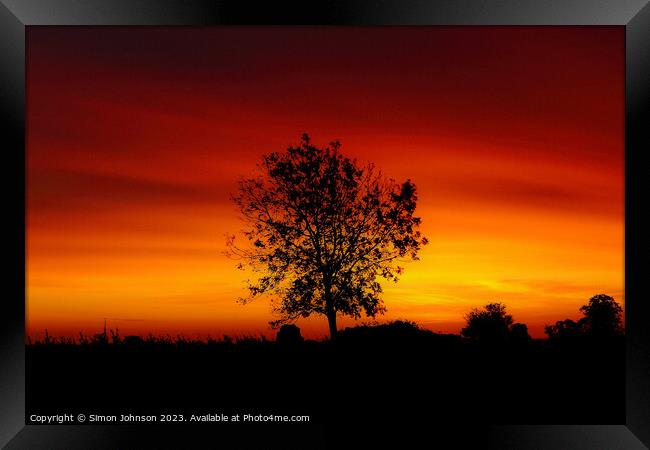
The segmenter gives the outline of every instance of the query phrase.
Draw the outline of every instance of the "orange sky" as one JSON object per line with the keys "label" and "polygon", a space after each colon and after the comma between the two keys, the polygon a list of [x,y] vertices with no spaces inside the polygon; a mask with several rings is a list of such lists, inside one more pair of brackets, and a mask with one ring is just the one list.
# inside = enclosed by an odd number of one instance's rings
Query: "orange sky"
{"label": "orange sky", "polygon": [[[381,319],[410,318],[433,331],[458,332],[468,309],[495,301],[505,302],[516,321],[527,323],[533,336],[542,337],[544,324],[579,316],[578,308],[593,294],[606,293],[623,302],[624,29],[620,27],[214,28],[29,27],[27,65],[27,296],[28,334],[39,338],[46,326],[52,335],[100,331],[105,317],[123,333],[183,333],[188,336],[272,334],[266,323],[273,318],[263,299],[242,307],[234,299],[244,293],[244,275],[223,254],[226,235],[242,228],[229,198],[239,175],[251,174],[261,154],[296,143],[301,132],[309,132],[317,145],[339,138],[344,154],[372,162],[397,181],[409,177],[418,185],[423,231],[430,241],[418,262],[409,263],[399,284],[386,286],[384,299],[389,312]],[[327,335],[325,318],[297,322],[307,337]]]}

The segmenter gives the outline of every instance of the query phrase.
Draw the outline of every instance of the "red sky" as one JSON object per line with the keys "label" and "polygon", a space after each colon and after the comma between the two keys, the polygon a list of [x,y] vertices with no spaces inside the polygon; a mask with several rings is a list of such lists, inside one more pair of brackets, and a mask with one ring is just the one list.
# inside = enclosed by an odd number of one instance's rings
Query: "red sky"
{"label": "red sky", "polygon": [[[226,235],[242,228],[229,198],[239,176],[252,174],[261,155],[297,142],[302,132],[308,132],[317,145],[340,139],[343,153],[375,164],[395,180],[412,179],[419,188],[422,229],[431,242],[396,285],[387,285],[384,298],[389,312],[382,319],[411,319],[434,331],[459,332],[466,311],[489,302],[504,301],[516,321],[527,323],[533,336],[542,337],[544,324],[579,315],[578,308],[596,293],[606,293],[624,302],[623,257],[624,31],[622,27],[415,27],[411,28],[271,27],[159,28],[29,27],[27,65],[27,299],[28,333],[37,338],[47,326],[51,335],[100,331],[105,317],[123,333],[183,333],[188,336],[271,334],[267,324],[273,317],[265,300],[242,306],[234,300],[244,293],[244,277],[223,254]],[[327,334],[325,318],[297,322],[306,336],[321,337]]]}

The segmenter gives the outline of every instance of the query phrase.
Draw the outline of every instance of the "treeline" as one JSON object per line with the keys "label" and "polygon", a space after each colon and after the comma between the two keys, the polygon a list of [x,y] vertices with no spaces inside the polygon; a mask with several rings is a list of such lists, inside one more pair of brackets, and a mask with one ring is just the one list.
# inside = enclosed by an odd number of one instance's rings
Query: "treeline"
{"label": "treeline", "polygon": [[[438,343],[472,342],[489,345],[510,344],[517,346],[527,346],[532,340],[526,324],[514,322],[513,316],[507,312],[507,306],[501,303],[490,303],[481,308],[474,308],[465,316],[466,326],[462,328],[460,335],[435,333],[418,327],[416,323],[406,320],[396,320],[384,324],[366,325],[345,328],[337,332],[337,342],[371,342],[386,343],[393,340],[417,342],[434,340]],[[205,340],[188,338],[182,335],[170,336],[155,336],[151,334],[145,337],[131,335],[122,337],[117,329],[105,329],[103,332],[87,336],[80,332],[77,339],[70,337],[52,337],[46,329],[43,340],[27,341],[27,345],[95,345],[135,346],[158,345],[175,346],[202,345],[226,347],[236,345],[240,347],[254,345],[277,344],[285,346],[294,346],[305,342],[298,327],[292,324],[285,324],[277,331],[275,342],[263,336],[252,336],[248,335],[233,337],[226,335],[219,339],[209,337]],[[604,339],[622,336],[624,332],[622,315],[623,310],[613,297],[603,294],[599,294],[590,298],[588,303],[579,308],[583,316],[579,320],[565,319],[545,327],[545,332],[551,342],[561,342],[591,339]],[[306,341],[313,344],[318,341]]]}
{"label": "treeline", "polygon": [[[577,322],[570,319],[561,320],[545,327],[545,333],[551,341],[563,341],[568,339],[591,338],[611,338],[624,335],[622,314],[623,310],[613,297],[603,294],[599,294],[590,298],[588,303],[579,308],[583,316]],[[468,325],[461,330],[461,335],[467,338],[482,342],[491,343],[510,341],[516,343],[524,343],[531,340],[527,325],[522,323],[514,323],[513,318],[506,310],[506,306],[500,303],[491,303],[480,309],[476,308],[464,317]]]}

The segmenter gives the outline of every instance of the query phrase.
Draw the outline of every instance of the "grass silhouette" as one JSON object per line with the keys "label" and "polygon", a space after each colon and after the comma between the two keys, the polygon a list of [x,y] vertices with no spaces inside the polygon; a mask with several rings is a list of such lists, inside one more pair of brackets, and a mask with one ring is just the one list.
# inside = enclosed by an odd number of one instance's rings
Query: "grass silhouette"
{"label": "grass silhouette", "polygon": [[622,336],[600,339],[587,338],[574,340],[536,339],[523,346],[516,342],[484,343],[457,335],[437,334],[404,320],[385,324],[356,326],[341,330],[336,341],[299,340],[290,344],[255,336],[223,337],[219,339],[192,340],[182,336],[121,336],[117,329],[75,339],[47,336],[26,346],[27,384],[27,410],[51,411],[67,407],[121,411],[125,409],[172,409],[215,410],[237,413],[246,410],[311,415],[313,421],[328,422],[336,421],[417,420],[458,421],[488,423],[624,423],[624,340]]}

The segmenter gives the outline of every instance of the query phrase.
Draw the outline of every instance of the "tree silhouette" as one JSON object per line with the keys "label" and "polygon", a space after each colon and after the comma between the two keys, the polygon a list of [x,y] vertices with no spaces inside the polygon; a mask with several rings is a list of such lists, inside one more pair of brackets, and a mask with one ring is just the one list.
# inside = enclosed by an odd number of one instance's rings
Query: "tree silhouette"
{"label": "tree silhouette", "polygon": [[590,298],[589,302],[581,307],[580,310],[584,316],[576,322],[570,319],[556,322],[555,325],[550,325],[545,327],[545,332],[551,339],[560,339],[573,338],[581,336],[596,337],[608,337],[617,336],[623,334],[622,315],[623,310],[613,297],[603,294],[599,294]]}
{"label": "tree silhouette", "polygon": [[492,303],[487,305],[482,309],[475,308],[464,317],[468,325],[461,330],[461,335],[482,342],[488,343],[503,342],[508,338],[509,331],[513,321],[512,316],[506,313],[506,306],[500,303]]}
{"label": "tree silhouette", "polygon": [[289,146],[285,151],[265,154],[260,165],[261,175],[240,180],[238,193],[232,197],[248,228],[243,232],[249,244],[244,248],[236,247],[233,235],[229,239],[229,255],[243,259],[259,276],[254,280],[249,280],[249,295],[241,300],[245,303],[260,294],[271,294],[274,311],[280,314],[280,319],[270,323],[274,326],[313,314],[321,314],[327,317],[331,339],[335,339],[337,314],[359,318],[362,312],[371,317],[384,312],[380,279],[397,281],[403,269],[398,262],[408,259],[416,260],[418,251],[427,241],[418,230],[421,219],[414,216],[417,198],[415,185],[409,180],[399,184],[385,177],[372,164],[362,165],[340,154],[340,144],[337,140],[323,149],[313,145],[308,135],[303,133],[299,146]]}
{"label": "tree silhouette", "polygon": [[620,335],[623,333],[622,319],[622,308],[612,297],[604,294],[599,294],[590,298],[588,304],[582,306],[580,310],[584,315],[584,330],[587,335],[595,337],[606,337]]}

